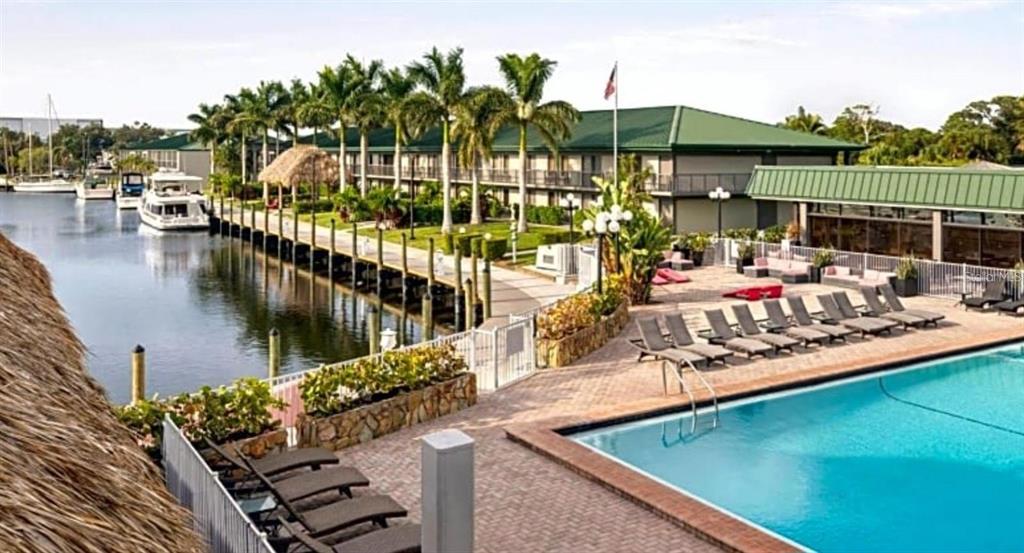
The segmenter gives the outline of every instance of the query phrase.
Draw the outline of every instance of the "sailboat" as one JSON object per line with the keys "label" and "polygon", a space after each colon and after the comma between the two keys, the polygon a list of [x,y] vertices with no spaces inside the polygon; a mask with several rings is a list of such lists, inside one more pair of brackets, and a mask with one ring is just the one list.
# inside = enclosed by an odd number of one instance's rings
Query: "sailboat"
{"label": "sailboat", "polygon": [[[75,193],[76,189],[75,185],[63,178],[55,177],[53,169],[53,146],[52,142],[53,132],[53,104],[52,99],[48,93],[47,103],[48,134],[47,138],[49,154],[49,174],[40,176],[31,176],[24,177],[14,184],[13,188],[15,192]],[[30,164],[32,159],[31,142],[31,132],[29,132],[29,158]]]}

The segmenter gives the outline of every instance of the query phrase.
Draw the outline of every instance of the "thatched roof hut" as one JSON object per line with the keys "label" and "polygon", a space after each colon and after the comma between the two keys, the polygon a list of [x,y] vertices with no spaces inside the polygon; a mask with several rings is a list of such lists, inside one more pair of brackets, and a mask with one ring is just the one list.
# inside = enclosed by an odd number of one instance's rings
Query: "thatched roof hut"
{"label": "thatched roof hut", "polygon": [[259,173],[258,181],[290,188],[296,185],[319,184],[330,184],[337,183],[339,179],[339,173],[338,162],[326,152],[317,147],[310,145],[297,145],[284,152],[263,170]]}
{"label": "thatched roof hut", "polygon": [[52,292],[48,273],[39,261],[0,235],[0,463],[0,550],[23,552],[93,552],[110,551],[197,552],[206,549],[192,527],[189,513],[177,504],[165,488],[156,467],[115,418],[100,386],[85,371],[83,349]]}

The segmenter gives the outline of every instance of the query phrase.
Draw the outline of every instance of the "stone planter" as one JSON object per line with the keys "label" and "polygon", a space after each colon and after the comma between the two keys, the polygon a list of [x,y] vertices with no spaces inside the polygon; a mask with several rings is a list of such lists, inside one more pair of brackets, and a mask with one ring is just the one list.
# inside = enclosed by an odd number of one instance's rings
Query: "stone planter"
{"label": "stone planter", "polygon": [[625,300],[613,313],[591,326],[559,340],[537,339],[538,360],[543,368],[557,368],[566,366],[593,351],[597,350],[621,332],[629,320],[628,306]]}
{"label": "stone planter", "polygon": [[912,297],[918,295],[918,284],[916,278],[908,279],[893,278],[892,281],[893,287],[899,297]]}
{"label": "stone planter", "polygon": [[704,257],[704,251],[691,251],[691,258],[695,266],[702,266]]}
{"label": "stone planter", "polygon": [[812,265],[809,269],[809,282],[814,283],[821,283],[821,276],[824,271],[825,267],[817,267]]}
{"label": "stone planter", "polygon": [[[309,447],[318,446],[334,451],[353,446],[416,424],[457,412],[475,404],[477,400],[476,379],[474,373],[466,373],[452,379],[417,390],[409,391],[387,399],[326,417],[313,417],[304,413],[300,414],[296,426],[298,442],[296,447]],[[251,457],[258,458],[287,448],[287,431],[282,429],[230,444]]]}

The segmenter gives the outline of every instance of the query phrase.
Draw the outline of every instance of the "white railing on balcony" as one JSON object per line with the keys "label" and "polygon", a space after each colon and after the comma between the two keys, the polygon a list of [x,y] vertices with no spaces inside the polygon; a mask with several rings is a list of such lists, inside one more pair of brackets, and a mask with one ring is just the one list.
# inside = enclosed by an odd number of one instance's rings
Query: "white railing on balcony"
{"label": "white railing on balcony", "polygon": [[179,429],[168,417],[163,422],[161,451],[165,470],[165,478],[168,489],[180,504],[192,512],[195,529],[204,539],[212,553],[274,553],[265,535],[251,521],[224,487],[218,477]]}
{"label": "white railing on balcony", "polygon": [[[914,260],[918,275],[918,292],[923,295],[955,299],[959,299],[964,295],[980,295],[988,283],[997,280],[1003,280],[1005,295],[1018,300],[1024,295],[1024,272],[1010,269],[919,259]],[[847,251],[831,250],[834,257],[833,265],[848,267],[856,274],[862,274],[865,269],[894,273],[901,257]],[[813,261],[815,255],[825,248],[820,248],[760,242],[752,242],[759,257],[774,256]],[[742,240],[725,239],[715,242],[705,257],[721,265],[735,266],[737,247]]]}

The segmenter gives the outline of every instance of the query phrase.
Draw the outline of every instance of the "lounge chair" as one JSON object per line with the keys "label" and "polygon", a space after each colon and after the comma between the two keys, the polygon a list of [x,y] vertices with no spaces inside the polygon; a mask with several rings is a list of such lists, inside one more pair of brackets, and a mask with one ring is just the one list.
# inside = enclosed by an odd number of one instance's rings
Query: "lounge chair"
{"label": "lounge chair", "polygon": [[981,296],[969,297],[962,297],[961,302],[965,307],[965,309],[970,309],[987,310],[996,304],[1006,300],[1005,293],[1005,286],[1004,281],[1000,279],[988,281]]}
{"label": "lounge chair", "polygon": [[904,330],[911,328],[920,328],[924,326],[929,322],[926,319],[913,315],[905,313],[889,312],[886,307],[882,304],[877,294],[877,288],[874,286],[862,286],[860,290],[865,302],[867,308],[865,312],[870,316],[894,321],[902,325]]}
{"label": "lounge chair", "polygon": [[929,311],[916,309],[906,309],[890,283],[886,283],[878,287],[885,299],[886,303],[893,312],[906,313],[926,320],[928,324],[937,325],[939,321],[945,319],[945,315]]}
{"label": "lounge chair", "polygon": [[[388,495],[370,495],[340,500],[326,505],[303,511],[298,508],[280,492],[276,484],[269,481],[266,476],[255,470],[248,458],[242,458],[243,462],[261,481],[274,497],[279,507],[283,508],[291,520],[298,523],[311,537],[317,538],[330,535],[359,524],[370,523],[386,528],[388,519],[408,516],[407,510]],[[298,538],[275,523],[277,534],[272,540],[273,544],[282,545],[292,543]]]}
{"label": "lounge chair", "polygon": [[776,334],[767,333],[761,330],[754,318],[748,306],[744,304],[740,304],[731,306],[743,336],[763,342],[776,348],[776,351],[786,350],[793,354],[793,347],[802,344],[800,340],[787,336]]}
{"label": "lounge chair", "polygon": [[745,353],[750,359],[755,355],[767,356],[768,352],[774,352],[776,347],[761,341],[739,337],[728,323],[721,309],[703,311],[710,325],[712,334],[709,338],[709,343],[721,345],[731,350]]}
{"label": "lounge chair", "polygon": [[671,337],[673,346],[678,349],[687,350],[703,356],[707,358],[711,361],[720,361],[724,364],[727,359],[735,354],[731,351],[719,345],[697,343],[693,338],[681,313],[673,313],[664,317],[665,323]]}
{"label": "lounge chair", "polygon": [[[332,452],[326,449],[317,447],[309,447],[269,454],[259,459],[248,459],[259,472],[273,479],[281,474],[305,468],[309,468],[315,471],[326,465],[336,465],[340,463],[339,458]],[[211,466],[215,469],[235,469],[249,471],[243,460],[248,458],[238,452],[232,453],[206,438],[206,445],[218,455],[222,461],[218,466]]]}
{"label": "lounge chair", "polygon": [[[369,486],[369,480],[357,468],[346,466],[338,466],[324,470],[293,472],[276,479],[264,473],[267,480],[273,481],[279,492],[290,501],[297,501],[330,491],[336,491],[352,498],[352,488]],[[270,493],[260,482],[255,473],[242,463],[240,457],[229,456],[218,446],[207,439],[207,445],[214,449],[243,475],[239,477],[223,473],[220,478],[234,495],[251,496]],[[256,466],[257,460],[248,459]]]}
{"label": "lounge chair", "polygon": [[1012,315],[1016,317],[1024,315],[1024,300],[1016,300],[1008,299],[995,304],[995,307],[1000,314]]}
{"label": "lounge chair", "polygon": [[863,318],[857,316],[849,317],[842,312],[836,302],[833,295],[829,294],[821,294],[816,297],[823,310],[824,314],[828,319],[857,332],[863,337],[869,334],[876,335],[882,332],[890,333],[896,323],[888,321],[886,325],[875,319]]}
{"label": "lounge chair", "polygon": [[295,525],[279,518],[281,525],[304,546],[314,553],[421,553],[421,526],[417,524],[412,524],[380,529],[364,534],[355,537],[333,545],[329,545],[308,535]]}
{"label": "lounge chair", "polygon": [[812,343],[823,345],[833,339],[829,333],[812,328],[796,326],[788,320],[778,299],[772,299],[762,302],[770,323],[769,331],[781,332],[790,337],[801,341],[805,347]]}
{"label": "lounge chair", "polygon": [[640,335],[639,339],[630,340],[630,344],[639,350],[638,362],[646,356],[651,356],[663,361],[668,361],[678,365],[687,362],[692,364],[703,363],[709,363],[708,358],[693,351],[673,348],[673,344],[667,341],[658,326],[657,320],[653,317],[641,317],[636,320],[636,325]]}
{"label": "lounge chair", "polygon": [[854,333],[853,329],[838,324],[838,321],[831,320],[820,322],[815,321],[811,316],[806,307],[801,296],[790,296],[787,299],[795,322],[803,328],[808,328],[828,334],[833,340],[840,339],[845,342],[848,336]]}
{"label": "lounge chair", "polygon": [[863,320],[869,320],[891,329],[901,325],[901,323],[893,320],[872,316],[865,311],[861,311],[854,307],[846,291],[837,291],[832,294],[836,304],[843,315],[848,318],[855,318],[859,317]]}

